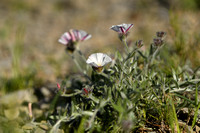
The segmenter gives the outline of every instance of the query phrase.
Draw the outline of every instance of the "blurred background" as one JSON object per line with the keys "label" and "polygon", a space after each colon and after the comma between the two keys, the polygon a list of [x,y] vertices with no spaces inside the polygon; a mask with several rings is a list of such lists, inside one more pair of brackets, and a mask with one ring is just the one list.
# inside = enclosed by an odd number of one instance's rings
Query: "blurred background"
{"label": "blurred background", "polygon": [[[92,52],[104,52],[111,55],[117,50],[121,50],[123,46],[117,36],[117,33],[108,29],[113,25],[124,23],[133,23],[134,27],[130,31],[129,40],[131,40],[133,46],[135,41],[142,39],[144,42],[144,49],[149,47],[157,31],[167,31],[166,44],[166,48],[168,52],[165,53],[166,63],[175,66],[183,66],[186,64],[190,65],[194,69],[200,65],[200,0],[114,0],[41,0],[0,0],[0,87],[0,96],[6,93],[16,90],[42,86],[44,84],[52,83],[56,85],[57,80],[65,77],[65,76],[78,71],[74,66],[74,64],[70,57],[65,52],[65,47],[57,42],[62,34],[72,28],[85,30],[92,35],[92,38],[80,44],[80,49],[87,58]],[[169,61],[167,55],[171,57]]]}

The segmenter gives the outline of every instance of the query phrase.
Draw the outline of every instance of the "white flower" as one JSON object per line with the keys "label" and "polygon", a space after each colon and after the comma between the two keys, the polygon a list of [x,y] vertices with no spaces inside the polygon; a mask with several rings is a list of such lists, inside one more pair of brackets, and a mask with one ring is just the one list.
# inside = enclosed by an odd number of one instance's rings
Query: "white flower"
{"label": "white flower", "polygon": [[96,53],[91,55],[90,55],[86,62],[86,63],[91,65],[93,68],[98,68],[96,69],[101,68],[105,65],[111,62],[112,60],[108,55],[101,53]]}
{"label": "white flower", "polygon": [[121,34],[127,35],[128,31],[133,27],[133,24],[127,24],[123,23],[123,24],[118,25],[114,25],[109,29],[111,29]]}

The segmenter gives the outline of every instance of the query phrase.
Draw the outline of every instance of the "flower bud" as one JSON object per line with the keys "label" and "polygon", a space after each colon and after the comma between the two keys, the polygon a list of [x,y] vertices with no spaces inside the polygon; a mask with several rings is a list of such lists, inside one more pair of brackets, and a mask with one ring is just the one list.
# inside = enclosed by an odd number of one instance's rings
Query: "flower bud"
{"label": "flower bud", "polygon": [[156,32],[157,37],[162,38],[166,35],[166,32],[160,31],[161,32]]}

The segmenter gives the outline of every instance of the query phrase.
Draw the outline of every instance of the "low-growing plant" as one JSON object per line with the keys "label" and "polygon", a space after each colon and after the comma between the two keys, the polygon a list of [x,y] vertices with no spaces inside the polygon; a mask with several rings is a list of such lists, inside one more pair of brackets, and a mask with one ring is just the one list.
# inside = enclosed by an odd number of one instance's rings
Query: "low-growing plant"
{"label": "low-growing plant", "polygon": [[[69,53],[75,63],[81,72],[77,75],[73,75],[63,80],[61,84],[57,84],[57,93],[54,97],[46,114],[46,122],[39,122],[41,118],[34,118],[34,114],[32,114],[32,108],[30,103],[29,106],[29,114],[32,119],[31,123],[35,130],[42,125],[42,129],[52,133],[59,132],[133,132],[147,132],[151,131],[166,132],[192,132],[193,130],[197,131],[200,125],[198,120],[200,115],[199,111],[200,105],[199,99],[200,79],[199,70],[192,71],[189,67],[177,68],[170,68],[170,71],[165,71],[167,62],[165,62],[159,54],[166,43],[164,40],[167,32],[157,32],[155,37],[153,40],[149,50],[143,50],[142,47],[144,45],[142,40],[135,41],[135,44],[127,45],[127,39],[129,31],[133,26],[133,24],[112,25],[111,29],[117,32],[121,41],[125,46],[125,52],[123,53],[116,51],[113,58],[109,57],[109,55],[101,53],[91,54],[87,60],[78,48],[79,42],[89,39],[92,36],[81,30],[72,30],[63,34],[59,41],[66,46],[66,52]],[[91,66],[84,67],[78,62],[74,56],[74,52],[78,52],[85,62]],[[109,67],[104,65],[111,63]]]}

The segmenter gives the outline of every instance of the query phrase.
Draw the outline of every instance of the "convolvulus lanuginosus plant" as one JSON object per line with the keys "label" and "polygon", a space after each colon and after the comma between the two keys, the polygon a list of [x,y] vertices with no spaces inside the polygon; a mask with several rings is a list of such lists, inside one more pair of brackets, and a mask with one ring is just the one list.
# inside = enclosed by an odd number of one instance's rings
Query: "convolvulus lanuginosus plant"
{"label": "convolvulus lanuginosus plant", "polygon": [[[153,39],[149,50],[141,50],[142,46],[144,45],[142,40],[136,41],[134,45],[128,45],[127,42],[129,31],[133,26],[133,24],[122,24],[118,25],[114,25],[110,28],[118,33],[118,37],[125,46],[125,53],[116,52],[114,58],[109,57],[109,55],[102,53],[93,53],[86,59],[78,47],[79,42],[89,39],[91,35],[81,30],[71,30],[63,34],[58,41],[66,46],[66,51],[72,58],[79,69],[81,74],[79,75],[72,75],[68,78],[63,80],[62,83],[57,85],[58,87],[57,93],[52,102],[47,114],[48,128],[47,130],[52,133],[64,131],[65,132],[112,132],[146,132],[150,131],[169,132],[173,132],[192,131],[198,123],[200,103],[198,99],[198,95],[200,80],[198,70],[192,72],[185,68],[180,68],[176,69],[172,68],[170,73],[165,72],[165,63],[159,55],[166,43],[164,40],[167,32],[157,32],[155,38]],[[85,61],[85,65],[91,66],[92,70],[91,75],[88,75],[87,70],[83,70],[82,67],[73,55],[77,51]],[[188,122],[185,122],[185,125],[181,125],[180,121],[181,117],[179,114],[184,108],[195,111],[193,115],[188,116]],[[191,121],[191,128],[186,128],[187,124]],[[191,94],[191,96],[186,94]]]}

